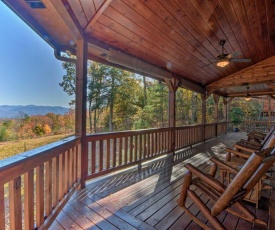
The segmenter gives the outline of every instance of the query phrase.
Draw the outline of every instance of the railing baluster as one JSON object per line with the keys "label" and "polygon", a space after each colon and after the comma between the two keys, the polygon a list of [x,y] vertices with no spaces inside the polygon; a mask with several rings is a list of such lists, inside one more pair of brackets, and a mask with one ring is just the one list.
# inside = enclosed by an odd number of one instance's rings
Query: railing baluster
{"label": "railing baluster", "polygon": [[33,229],[34,227],[34,171],[33,169],[28,172],[24,174],[24,211],[25,229]]}
{"label": "railing baluster", "polygon": [[127,164],[128,162],[128,139],[127,135],[124,139],[124,164]]}
{"label": "railing baluster", "polygon": [[117,140],[115,137],[113,140],[113,168],[116,167],[117,163]]}
{"label": "railing baluster", "polygon": [[147,153],[146,148],[146,134],[143,134],[143,157],[144,159],[147,158],[147,154],[146,151]]}
{"label": "railing baluster", "polygon": [[76,145],[72,150],[72,183],[76,182],[76,177],[77,161],[77,156],[76,152],[77,150]]}
{"label": "railing baluster", "polygon": [[0,229],[5,229],[5,221],[6,223],[5,218],[5,198],[4,185],[1,185],[0,188]]}
{"label": "railing baluster", "polygon": [[59,179],[60,177],[58,189],[59,191],[58,193],[59,201],[62,200],[62,199],[64,195],[64,182],[63,178],[64,172],[64,166],[63,161],[65,160],[64,155],[65,154],[60,154],[59,156],[59,160],[56,162],[59,162]]}
{"label": "railing baluster", "polygon": [[100,172],[103,171],[103,143],[102,139],[99,143],[99,170]]}
{"label": "railing baluster", "polygon": [[46,171],[45,175],[46,179],[45,188],[45,204],[46,216],[49,216],[52,210],[52,160],[48,160],[50,161],[46,162]]}
{"label": "railing baluster", "polygon": [[21,193],[21,177],[18,177],[13,180],[9,182],[9,193],[10,219],[10,228],[13,229],[19,230],[22,229],[22,212]]}
{"label": "railing baluster", "polygon": [[130,148],[130,163],[134,162],[133,161],[133,149],[134,145],[133,141],[133,137],[131,134],[130,139],[130,144],[129,142]]}
{"label": "railing baluster", "polygon": [[119,144],[118,149],[118,153],[119,161],[118,159],[119,165],[120,167],[122,164],[122,142],[123,138],[121,137],[120,137],[118,142]]}
{"label": "railing baluster", "polygon": [[68,192],[69,188],[69,151],[66,151],[65,154],[65,176],[64,174],[65,186],[64,195]]}
{"label": "railing baluster", "polygon": [[111,153],[110,152],[110,139],[107,139],[107,148],[106,155],[107,153],[106,159],[107,163],[106,161],[106,169],[108,170],[110,167],[110,157]]}
{"label": "railing baluster", "polygon": [[44,163],[36,168],[36,227],[40,227],[44,221]]}
{"label": "railing baluster", "polygon": [[139,157],[140,161],[142,159],[144,159],[143,154],[143,149],[142,140],[143,136],[141,133],[139,136]]}
{"label": "railing baluster", "polygon": [[53,160],[53,207],[56,207],[58,203],[58,198],[59,198],[58,194],[59,194],[58,190],[59,186],[59,157],[55,157]]}
{"label": "railing baluster", "polygon": [[137,161],[137,152],[138,154],[137,150],[138,148],[137,143],[138,143],[137,139],[137,135],[134,136],[135,140],[135,143],[134,148],[135,146],[134,153],[134,161]]}
{"label": "railing baluster", "polygon": [[68,180],[69,184],[69,188],[70,188],[73,182],[73,149],[71,149],[68,151],[69,165],[69,176]]}
{"label": "railing baluster", "polygon": [[92,160],[91,165],[91,173],[94,174],[96,169],[96,142],[94,141],[92,141],[91,154],[91,162]]}

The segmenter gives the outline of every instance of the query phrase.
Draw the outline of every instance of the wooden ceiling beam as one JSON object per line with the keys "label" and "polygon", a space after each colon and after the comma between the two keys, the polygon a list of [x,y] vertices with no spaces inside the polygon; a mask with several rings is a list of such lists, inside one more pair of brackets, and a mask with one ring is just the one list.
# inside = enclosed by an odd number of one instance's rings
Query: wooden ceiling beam
{"label": "wooden ceiling beam", "polygon": [[255,84],[266,83],[275,82],[275,69],[274,64],[275,60],[275,56],[273,56],[269,58],[252,66],[238,72],[227,77],[210,84],[206,86],[207,91],[214,90],[221,88],[226,88],[234,86],[238,86],[249,83],[250,84]]}
{"label": "wooden ceiling beam", "polygon": [[[261,92],[257,92],[249,93],[250,96],[258,96],[271,95],[275,94],[275,92],[273,91],[259,91]],[[227,95],[229,97],[244,97],[248,94],[244,93],[232,93]]]}
{"label": "wooden ceiling beam", "polygon": [[[71,7],[68,1],[66,0],[62,0],[63,6],[63,7],[61,6],[60,1],[52,0],[48,0],[52,2],[52,3],[55,7],[58,13],[63,19],[68,26],[70,26],[71,31],[77,34],[78,38],[81,36],[81,38],[85,39],[85,34],[83,29],[80,24]],[[59,2],[58,3],[58,4],[55,3]]]}
{"label": "wooden ceiling beam", "polygon": [[102,4],[98,10],[92,18],[88,23],[85,28],[84,30],[86,31],[87,28],[92,27],[93,27],[93,26],[98,19],[103,13],[112,1],[113,0],[105,0],[104,4],[103,2]]}
{"label": "wooden ceiling beam", "polygon": [[54,0],[44,0],[44,3],[47,5],[51,5],[51,8],[55,10],[56,12],[62,19],[68,27],[72,33],[75,37],[75,40],[85,37],[82,35],[84,35],[83,31],[77,20],[75,21],[72,16],[71,13],[73,12],[70,7],[69,2],[68,4],[67,0],[58,1]]}
{"label": "wooden ceiling beam", "polygon": [[219,101],[220,96],[216,94],[213,94],[213,96],[215,104],[217,104]]}

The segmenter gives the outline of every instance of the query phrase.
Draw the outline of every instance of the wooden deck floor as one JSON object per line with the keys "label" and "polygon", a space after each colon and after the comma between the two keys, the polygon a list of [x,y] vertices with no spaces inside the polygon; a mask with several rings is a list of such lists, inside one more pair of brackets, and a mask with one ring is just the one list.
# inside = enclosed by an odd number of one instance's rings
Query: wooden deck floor
{"label": "wooden deck floor", "polygon": [[[85,189],[78,190],[66,205],[54,222],[50,229],[102,229],[106,230],[117,229],[195,229],[201,229],[197,224],[192,221],[177,205],[176,201],[179,195],[180,189],[185,171],[184,164],[190,162],[206,172],[209,168],[208,159],[213,155],[223,158],[225,155],[225,147],[229,147],[242,137],[243,133],[236,134],[228,134],[219,138],[197,146],[180,151],[174,156],[166,157],[152,163],[142,165],[139,170],[135,168],[125,172],[121,173],[99,180],[88,182]],[[262,194],[258,210],[254,204],[247,203],[247,206],[261,218],[269,222],[269,229],[275,229],[275,192],[266,189]],[[219,219],[222,220],[227,229],[268,229],[261,226],[255,226],[224,212],[219,215]],[[193,203],[189,201],[189,210],[204,222],[208,222]],[[205,201],[208,202],[207,198],[202,196]]]}

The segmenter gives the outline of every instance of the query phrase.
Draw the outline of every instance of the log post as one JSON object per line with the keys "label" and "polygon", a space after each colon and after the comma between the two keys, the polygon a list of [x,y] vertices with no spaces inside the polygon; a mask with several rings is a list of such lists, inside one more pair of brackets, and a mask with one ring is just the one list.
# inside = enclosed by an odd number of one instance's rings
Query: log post
{"label": "log post", "polygon": [[217,128],[219,119],[218,116],[218,109],[219,95],[213,94],[214,101],[215,103],[214,118],[214,122],[216,125],[215,124],[216,128],[216,132],[215,130],[216,134],[216,138],[217,136]]}
{"label": "log post", "polygon": [[173,128],[172,135],[172,140],[171,145],[170,147],[174,155],[175,149],[175,137],[176,139],[175,133],[176,117],[175,106],[176,92],[178,88],[178,86],[180,82],[177,78],[173,77],[172,80],[166,80],[166,83],[168,87],[169,92],[168,107],[168,125]]}
{"label": "log post", "polygon": [[203,137],[203,141],[205,141],[205,131],[206,115],[206,96],[202,94],[201,93],[201,98],[202,102],[201,106],[202,114],[202,118],[201,122],[203,126],[203,130],[202,133]]}
{"label": "log post", "polygon": [[228,106],[228,102],[227,98],[223,97],[223,105],[224,103],[223,112],[223,121],[225,121],[226,123],[228,116],[228,109],[227,104]]}
{"label": "log post", "polygon": [[268,97],[268,130],[270,130],[271,124],[271,99],[272,98]]}
{"label": "log post", "polygon": [[87,90],[87,43],[82,39],[77,40],[77,50],[76,55],[77,59],[76,66],[76,100],[75,98],[76,103],[75,107],[76,113],[75,132],[76,136],[81,137],[81,187],[84,187],[88,170],[88,151],[86,139],[86,112]]}

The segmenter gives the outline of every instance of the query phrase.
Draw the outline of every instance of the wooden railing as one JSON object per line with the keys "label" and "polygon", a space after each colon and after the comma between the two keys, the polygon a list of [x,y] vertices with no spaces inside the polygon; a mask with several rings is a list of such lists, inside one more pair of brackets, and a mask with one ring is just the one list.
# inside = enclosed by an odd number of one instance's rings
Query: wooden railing
{"label": "wooden railing", "polygon": [[226,133],[226,123],[224,123],[201,125],[187,126],[172,128],[164,128],[145,130],[110,133],[96,134],[90,135],[86,137],[88,153],[88,160],[87,169],[88,175],[86,179],[90,179],[142,162],[174,151],[185,147],[193,145]]}
{"label": "wooden railing", "polygon": [[211,139],[217,136],[216,130],[217,128],[217,124],[213,123],[214,124],[206,124],[205,127],[205,140]]}
{"label": "wooden railing", "polygon": [[221,123],[206,124],[205,127],[205,140],[208,140],[216,137],[220,135],[226,134],[227,130],[227,122],[219,122]]}
{"label": "wooden railing", "polygon": [[109,133],[94,135],[90,135],[86,137],[88,148],[88,175],[87,179],[89,179],[126,167],[142,162],[142,161],[154,158],[172,151],[172,146],[173,128],[162,128],[158,129],[155,129],[123,132]]}
{"label": "wooden railing", "polygon": [[195,126],[190,126],[176,127],[175,130],[175,150],[176,150],[199,143],[204,141],[204,136],[203,134],[204,130],[204,126],[202,125],[193,125]]}
{"label": "wooden railing", "polygon": [[218,136],[226,134],[227,130],[227,126],[228,122],[219,122],[221,123],[217,123],[217,136]]}
{"label": "wooden railing", "polygon": [[18,230],[22,229],[47,228],[67,201],[72,194],[79,183],[80,173],[80,161],[81,157],[80,138],[71,137],[64,140],[53,143],[34,150],[29,151],[1,161],[0,162],[0,229],[14,229]]}
{"label": "wooden railing", "polygon": [[242,122],[241,122],[239,126],[240,126],[240,131],[247,132],[256,131],[266,133],[271,129],[269,128],[275,125],[275,124],[274,120],[269,123],[268,121],[244,121]]}
{"label": "wooden railing", "polygon": [[[226,132],[226,123],[199,125],[179,127],[109,133],[105,133],[89,135],[82,139],[83,151],[87,150],[87,154],[81,153],[81,142],[79,138],[71,137],[37,149],[29,151],[7,159],[0,161],[0,229],[38,229],[47,228],[51,223],[76,189],[80,184],[81,173],[88,172],[85,179],[90,179],[127,167],[139,164],[147,160],[155,158],[165,154],[172,153],[176,150],[202,142],[205,140],[213,138]],[[87,158],[87,163],[82,160]]]}

